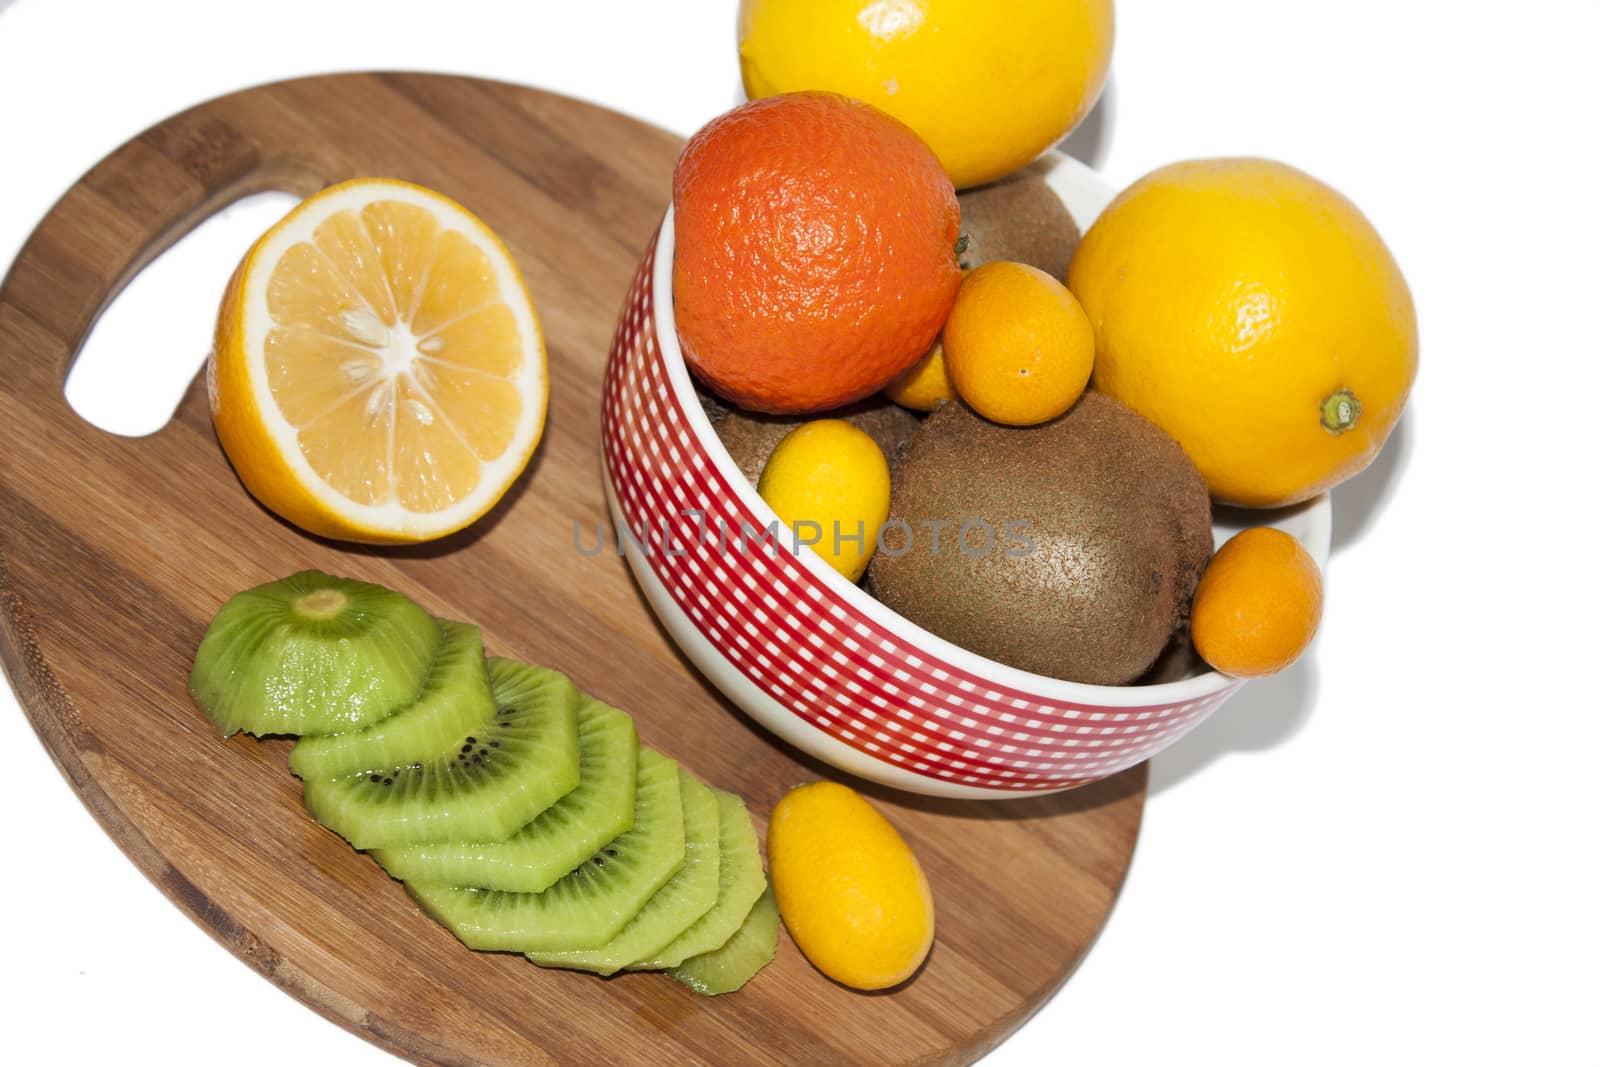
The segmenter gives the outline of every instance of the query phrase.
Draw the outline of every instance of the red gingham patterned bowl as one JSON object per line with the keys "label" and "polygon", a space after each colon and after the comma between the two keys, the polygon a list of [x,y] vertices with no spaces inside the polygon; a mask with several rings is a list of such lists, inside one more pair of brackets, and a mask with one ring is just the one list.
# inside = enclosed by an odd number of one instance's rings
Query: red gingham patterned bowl
{"label": "red gingham patterned bowl", "polygon": [[[930,795],[995,798],[1032,795],[1072,788],[1129,768],[1177,740],[1236,692],[1242,682],[1213,672],[1158,686],[1103,688],[1031,674],[970,653],[905,620],[830,569],[808,546],[792,552],[792,539],[761,542],[740,532],[759,533],[777,519],[732,462],[702,410],[679,348],[672,310],[672,218],[669,210],[629,289],[611,350],[603,390],[603,442],[607,497],[626,558],[660,620],[694,663],[737,704],[775,734],[840,769],[887,785]],[[1056,155],[1039,166],[1084,228],[1110,200],[1110,191],[1092,170]],[[1287,513],[1254,513],[1246,524],[1269,521],[1299,538],[1325,567],[1332,521],[1326,496]],[[1238,528],[1218,521],[1218,544]]]}

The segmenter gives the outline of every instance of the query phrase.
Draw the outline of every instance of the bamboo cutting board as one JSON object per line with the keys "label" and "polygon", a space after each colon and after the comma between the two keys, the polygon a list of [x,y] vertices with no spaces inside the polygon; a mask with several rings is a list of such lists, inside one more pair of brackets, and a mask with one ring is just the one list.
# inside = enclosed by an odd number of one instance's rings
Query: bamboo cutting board
{"label": "bamboo cutting board", "polygon": [[[218,738],[185,694],[190,659],[210,616],[231,592],[310,566],[380,582],[409,593],[431,611],[480,623],[489,651],[551,665],[636,718],[642,739],[746,799],[759,824],[787,788],[831,772],[762,732],[700,679],[657,626],[619,557],[578,558],[571,531],[605,520],[599,460],[599,387],[614,318],[637,260],[667,201],[677,138],[592,105],[524,88],[440,75],[346,75],[280,83],[212,101],[157,126],[109,156],[66,194],[27,243],[0,293],[0,585],[0,649],[7,673],[45,746],[107,831],[175,903],[242,959],[326,1017],[409,1060],[453,1064],[948,1064],[974,1061],[1024,1021],[1076,966],[1104,922],[1128,865],[1144,804],[1144,768],[1065,795],[1007,802],[954,802],[899,795],[857,782],[905,833],[927,869],[938,908],[938,940],[916,979],[886,995],[853,994],[819,976],[785,936],[775,962],[740,993],[708,1001],[659,975],[592,976],[541,970],[515,956],[471,953],[425,916],[377,865],[310,820],[286,764],[288,742]],[[314,540],[273,518],[241,489],[215,441],[200,384],[191,388],[169,426],[141,440],[111,436],[80,420],[63,399],[63,382],[76,349],[100,310],[143,264],[222,204],[271,187],[306,195],[334,181],[371,174],[409,179],[455,196],[500,233],[524,272],[544,319],[551,359],[551,420],[533,464],[498,508],[478,525],[439,544],[378,551]]]}

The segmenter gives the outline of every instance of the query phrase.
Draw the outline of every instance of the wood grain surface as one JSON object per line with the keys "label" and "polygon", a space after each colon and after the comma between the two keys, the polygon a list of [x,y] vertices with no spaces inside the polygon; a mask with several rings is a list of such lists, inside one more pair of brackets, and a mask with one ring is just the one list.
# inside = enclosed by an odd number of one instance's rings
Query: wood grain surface
{"label": "wood grain surface", "polygon": [[[176,904],[251,966],[325,1016],[406,1059],[449,1064],[939,1064],[971,1062],[1002,1040],[1065,980],[1100,930],[1127,869],[1144,804],[1144,768],[1069,794],[1008,802],[950,802],[890,793],[856,781],[906,834],[927,869],[938,906],[938,940],[917,978],[883,995],[854,994],[819,976],[785,937],[775,963],[739,994],[706,1000],[659,975],[592,976],[538,969],[517,956],[472,953],[421,913],[396,881],[305,814],[283,741],[220,740],[185,694],[190,659],[208,619],[231,592],[309,566],[393,585],[435,612],[480,623],[490,651],[553,666],[637,718],[642,739],[746,798],[759,826],[785,789],[832,772],[774,740],[727,703],[676,653],[616,556],[578,557],[572,524],[602,521],[598,391],[614,318],[637,258],[666,203],[677,138],[595,106],[524,88],[439,75],[346,75],[280,83],[216,100],[162,123],[115,152],[66,193],[24,248],[0,295],[0,600],[0,654],[21,702],[47,749],[107,831]],[[222,204],[265,188],[308,194],[338,179],[392,175],[436,188],[461,201],[501,234],[526,276],[547,328],[552,374],[550,423],[534,462],[495,512],[462,534],[428,546],[377,551],[313,540],[262,510],[238,484],[213,436],[201,386],[191,387],[171,424],[146,439],[112,437],[82,421],[63,400],[63,382],[77,347],[102,307],[143,264]]]}

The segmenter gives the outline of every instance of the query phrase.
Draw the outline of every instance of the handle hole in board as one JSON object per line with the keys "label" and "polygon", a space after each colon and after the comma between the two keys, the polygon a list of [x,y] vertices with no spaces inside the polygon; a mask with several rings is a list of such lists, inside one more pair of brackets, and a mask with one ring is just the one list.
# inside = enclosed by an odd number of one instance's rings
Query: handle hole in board
{"label": "handle hole in board", "polygon": [[85,338],[65,382],[65,399],[78,415],[101,430],[124,437],[143,437],[166,426],[211,350],[217,314],[228,279],[254,241],[304,199],[289,192],[272,190],[241,197],[211,215],[138,272],[105,308]]}

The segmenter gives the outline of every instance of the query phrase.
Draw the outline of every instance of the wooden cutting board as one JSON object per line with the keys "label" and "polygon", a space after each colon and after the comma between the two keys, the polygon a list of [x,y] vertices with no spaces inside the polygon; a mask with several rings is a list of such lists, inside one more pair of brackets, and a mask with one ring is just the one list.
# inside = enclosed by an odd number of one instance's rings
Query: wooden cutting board
{"label": "wooden cutting board", "polygon": [[[407,592],[433,611],[480,623],[491,651],[553,666],[637,718],[642,739],[746,798],[759,826],[785,789],[831,772],[757,728],[697,675],[657,626],[620,558],[577,556],[572,524],[602,521],[598,393],[613,322],[638,256],[667,202],[677,138],[601,108],[531,89],[439,75],[347,75],[285,82],[224,97],[161,123],[112,154],[65,194],[24,248],[0,293],[0,623],[3,664],[43,743],[106,830],[177,905],[251,966],[325,1016],[406,1059],[453,1064],[938,1064],[971,1062],[1015,1029],[1066,979],[1102,926],[1127,869],[1144,805],[1144,768],[1069,794],[1008,802],[952,802],[895,794],[856,781],[905,833],[926,867],[938,907],[938,939],[916,979],[885,995],[853,994],[818,975],[785,936],[775,963],[738,994],[708,1001],[659,975],[592,976],[540,970],[517,956],[472,953],[426,917],[380,868],[308,818],[286,764],[288,742],[218,738],[185,694],[191,656],[210,616],[231,592],[310,566],[380,582]],[[270,187],[306,195],[334,181],[372,174],[410,179],[456,197],[501,234],[526,276],[548,331],[552,378],[550,424],[532,466],[493,514],[461,535],[419,548],[374,550],[313,540],[259,508],[236,481],[212,434],[202,385],[192,386],[170,425],[146,439],[116,438],[83,422],[63,400],[63,381],[80,342],[102,308],[143,264],[220,205]]]}

